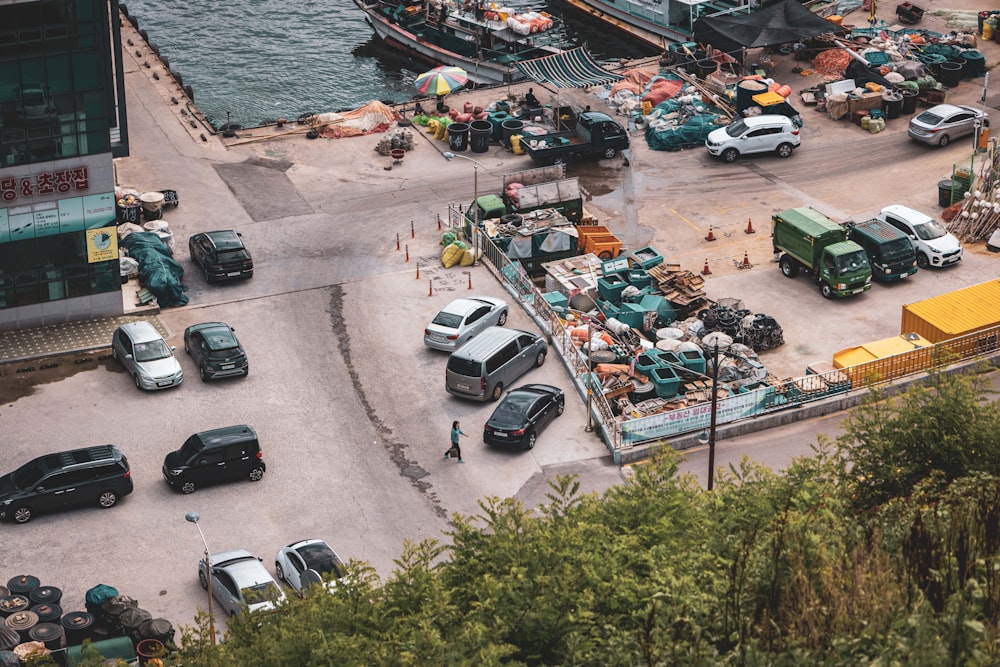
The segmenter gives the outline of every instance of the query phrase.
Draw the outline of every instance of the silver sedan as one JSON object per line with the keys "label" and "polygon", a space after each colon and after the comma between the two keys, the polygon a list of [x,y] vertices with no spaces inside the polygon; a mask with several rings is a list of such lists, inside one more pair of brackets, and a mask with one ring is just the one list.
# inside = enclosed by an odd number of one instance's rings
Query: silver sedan
{"label": "silver sedan", "polygon": [[946,146],[954,139],[970,134],[975,130],[977,122],[983,127],[989,128],[989,116],[983,111],[970,106],[947,104],[941,104],[930,108],[912,119],[908,127],[908,134],[910,138],[930,145]]}
{"label": "silver sedan", "polygon": [[508,315],[508,304],[499,298],[480,296],[476,297],[461,298],[454,300],[438,313],[424,331],[424,344],[428,347],[439,350],[451,352],[457,349],[480,332],[491,326],[504,326]]}
{"label": "silver sedan", "polygon": [[121,363],[129,374],[133,376],[136,387],[143,390],[154,390],[180,385],[184,377],[180,364],[173,355],[174,347],[168,346],[158,331],[148,321],[137,321],[122,325],[114,332],[112,342],[112,356]]}
{"label": "silver sedan", "polygon": [[[251,612],[274,609],[276,605],[285,600],[285,595],[259,559],[244,549],[214,553],[210,556],[211,564],[211,593],[228,616],[232,617],[242,613],[246,608]],[[201,559],[198,566],[199,582],[203,588],[208,589],[209,583],[205,560]]]}

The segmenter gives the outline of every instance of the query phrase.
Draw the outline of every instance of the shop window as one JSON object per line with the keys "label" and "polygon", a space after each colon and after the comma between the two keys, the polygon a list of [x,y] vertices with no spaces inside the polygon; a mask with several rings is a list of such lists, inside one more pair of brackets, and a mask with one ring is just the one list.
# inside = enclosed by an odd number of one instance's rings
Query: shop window
{"label": "shop window", "polygon": [[67,295],[69,298],[87,296],[91,293],[90,288],[90,281],[86,264],[72,264],[64,266],[64,271],[67,290]]}

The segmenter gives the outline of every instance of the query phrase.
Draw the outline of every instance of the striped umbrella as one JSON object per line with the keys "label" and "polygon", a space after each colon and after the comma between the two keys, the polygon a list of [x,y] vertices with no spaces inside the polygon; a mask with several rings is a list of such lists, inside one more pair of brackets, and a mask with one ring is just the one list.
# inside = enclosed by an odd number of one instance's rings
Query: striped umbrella
{"label": "striped umbrella", "polygon": [[463,87],[468,81],[467,72],[459,67],[442,65],[421,74],[415,79],[415,87],[419,93],[429,96],[445,95]]}

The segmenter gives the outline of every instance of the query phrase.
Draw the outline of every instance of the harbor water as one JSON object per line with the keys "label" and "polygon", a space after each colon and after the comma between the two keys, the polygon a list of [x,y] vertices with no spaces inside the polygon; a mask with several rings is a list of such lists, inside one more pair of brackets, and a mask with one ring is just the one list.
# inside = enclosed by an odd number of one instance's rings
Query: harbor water
{"label": "harbor water", "polygon": [[[191,86],[197,107],[217,128],[228,122],[249,127],[280,118],[295,119],[303,114],[353,109],[372,100],[403,102],[413,98],[415,77],[430,67],[384,45],[375,38],[362,13],[350,0],[315,0],[291,4],[277,0],[253,0],[223,4],[182,2],[178,0],[124,0],[128,12],[168,61],[171,69],[181,74],[185,86]],[[569,13],[556,36],[564,48],[585,44],[598,61],[608,62],[654,54],[650,50],[625,39],[608,38],[607,30]],[[559,15],[561,10],[543,7],[548,12]],[[517,1],[503,4],[519,9]],[[540,8],[524,3],[520,9]]]}

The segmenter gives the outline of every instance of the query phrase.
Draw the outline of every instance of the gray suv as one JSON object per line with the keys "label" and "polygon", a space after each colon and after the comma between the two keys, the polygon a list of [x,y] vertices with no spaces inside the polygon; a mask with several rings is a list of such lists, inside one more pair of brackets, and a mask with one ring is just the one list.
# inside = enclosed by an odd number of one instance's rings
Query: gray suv
{"label": "gray suv", "polygon": [[530,369],[544,364],[547,353],[547,344],[538,334],[495,326],[486,329],[450,355],[446,370],[446,388],[449,393],[462,397],[482,401],[496,401],[502,396],[504,389]]}
{"label": "gray suv", "polygon": [[0,477],[0,519],[11,520],[17,523],[26,523],[37,513],[92,505],[107,508],[114,506],[120,498],[133,492],[133,484],[127,459],[116,445],[100,445],[41,456],[23,465],[15,471]]}

